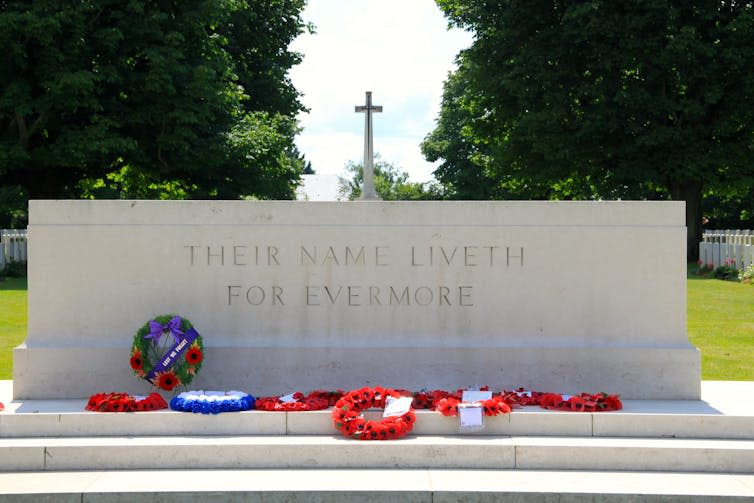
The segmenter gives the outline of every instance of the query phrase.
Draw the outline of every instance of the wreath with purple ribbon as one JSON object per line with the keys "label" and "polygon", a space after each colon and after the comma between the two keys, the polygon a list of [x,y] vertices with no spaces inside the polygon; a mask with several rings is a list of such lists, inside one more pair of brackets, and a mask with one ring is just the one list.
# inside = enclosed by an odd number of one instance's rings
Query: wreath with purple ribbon
{"label": "wreath with purple ribbon", "polygon": [[135,375],[146,380],[156,387],[166,391],[171,391],[178,386],[189,384],[200,369],[203,359],[203,346],[202,339],[189,320],[173,314],[166,314],[154,318],[139,329],[134,337],[131,354],[130,365]]}

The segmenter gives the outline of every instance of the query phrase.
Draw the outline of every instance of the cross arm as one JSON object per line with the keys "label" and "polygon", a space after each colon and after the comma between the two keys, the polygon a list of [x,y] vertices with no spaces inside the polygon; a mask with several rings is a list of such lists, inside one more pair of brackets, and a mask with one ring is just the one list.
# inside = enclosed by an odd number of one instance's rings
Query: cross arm
{"label": "cross arm", "polygon": [[365,112],[369,111],[376,112],[382,112],[384,107],[380,106],[356,106],[355,108],[355,112]]}

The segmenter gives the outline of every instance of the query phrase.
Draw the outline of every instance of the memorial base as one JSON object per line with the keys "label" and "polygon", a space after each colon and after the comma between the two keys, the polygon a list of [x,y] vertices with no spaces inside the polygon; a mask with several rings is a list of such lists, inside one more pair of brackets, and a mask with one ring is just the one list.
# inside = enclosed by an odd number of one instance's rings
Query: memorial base
{"label": "memorial base", "polygon": [[[700,352],[691,346],[684,348],[489,348],[485,349],[441,348],[309,348],[301,349],[240,347],[206,347],[206,358],[201,371],[190,385],[191,389],[238,389],[260,396],[318,389],[352,389],[367,385],[379,385],[413,390],[430,389],[454,389],[488,385],[493,390],[523,388],[564,393],[593,392],[619,393],[622,399],[667,400],[698,400],[700,396]],[[135,377],[128,366],[128,348],[29,348],[24,345],[14,348],[14,399],[82,398],[97,392],[120,391],[144,394],[150,389],[146,382]],[[70,361],[79,361],[80,365],[72,366]]]}

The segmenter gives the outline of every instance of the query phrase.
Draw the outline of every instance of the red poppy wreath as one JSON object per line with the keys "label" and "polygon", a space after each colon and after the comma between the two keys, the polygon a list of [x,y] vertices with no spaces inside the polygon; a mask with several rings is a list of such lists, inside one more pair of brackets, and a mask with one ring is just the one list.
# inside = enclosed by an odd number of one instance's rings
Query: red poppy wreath
{"label": "red poppy wreath", "polygon": [[130,365],[135,375],[146,380],[156,387],[166,391],[171,391],[178,386],[189,384],[200,369],[203,359],[203,346],[202,339],[189,320],[173,314],[168,314],[155,317],[139,329],[133,339],[130,361]]}
{"label": "red poppy wreath", "polygon": [[323,410],[333,406],[343,395],[343,391],[329,391],[317,390],[305,395],[301,392],[295,392],[289,395],[283,396],[261,397],[256,399],[255,408],[259,410],[281,412],[312,411]]}
{"label": "red poppy wreath", "polygon": [[85,409],[96,412],[119,412],[148,411],[164,409],[169,406],[159,394],[154,392],[145,397],[136,396],[125,393],[116,393],[99,393],[91,396],[88,401]]}
{"label": "red poppy wreath", "polygon": [[396,439],[406,435],[413,428],[416,418],[413,408],[409,408],[407,412],[400,415],[385,417],[379,421],[365,419],[362,414],[363,410],[371,408],[385,408],[388,397],[399,398],[403,396],[395,390],[378,387],[372,388],[365,387],[361,389],[349,391],[335,403],[332,417],[335,428],[341,431],[344,436],[365,440],[383,440]]}

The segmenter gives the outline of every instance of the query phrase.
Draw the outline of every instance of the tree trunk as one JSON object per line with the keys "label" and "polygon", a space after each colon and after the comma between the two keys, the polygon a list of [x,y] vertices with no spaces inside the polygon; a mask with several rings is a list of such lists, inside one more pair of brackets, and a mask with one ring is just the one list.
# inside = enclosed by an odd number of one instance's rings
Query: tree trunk
{"label": "tree trunk", "polygon": [[672,199],[676,201],[686,201],[687,250],[687,261],[691,262],[699,259],[699,244],[702,238],[702,221],[701,206],[702,182],[698,181],[679,181],[675,180],[668,183],[668,188]]}

